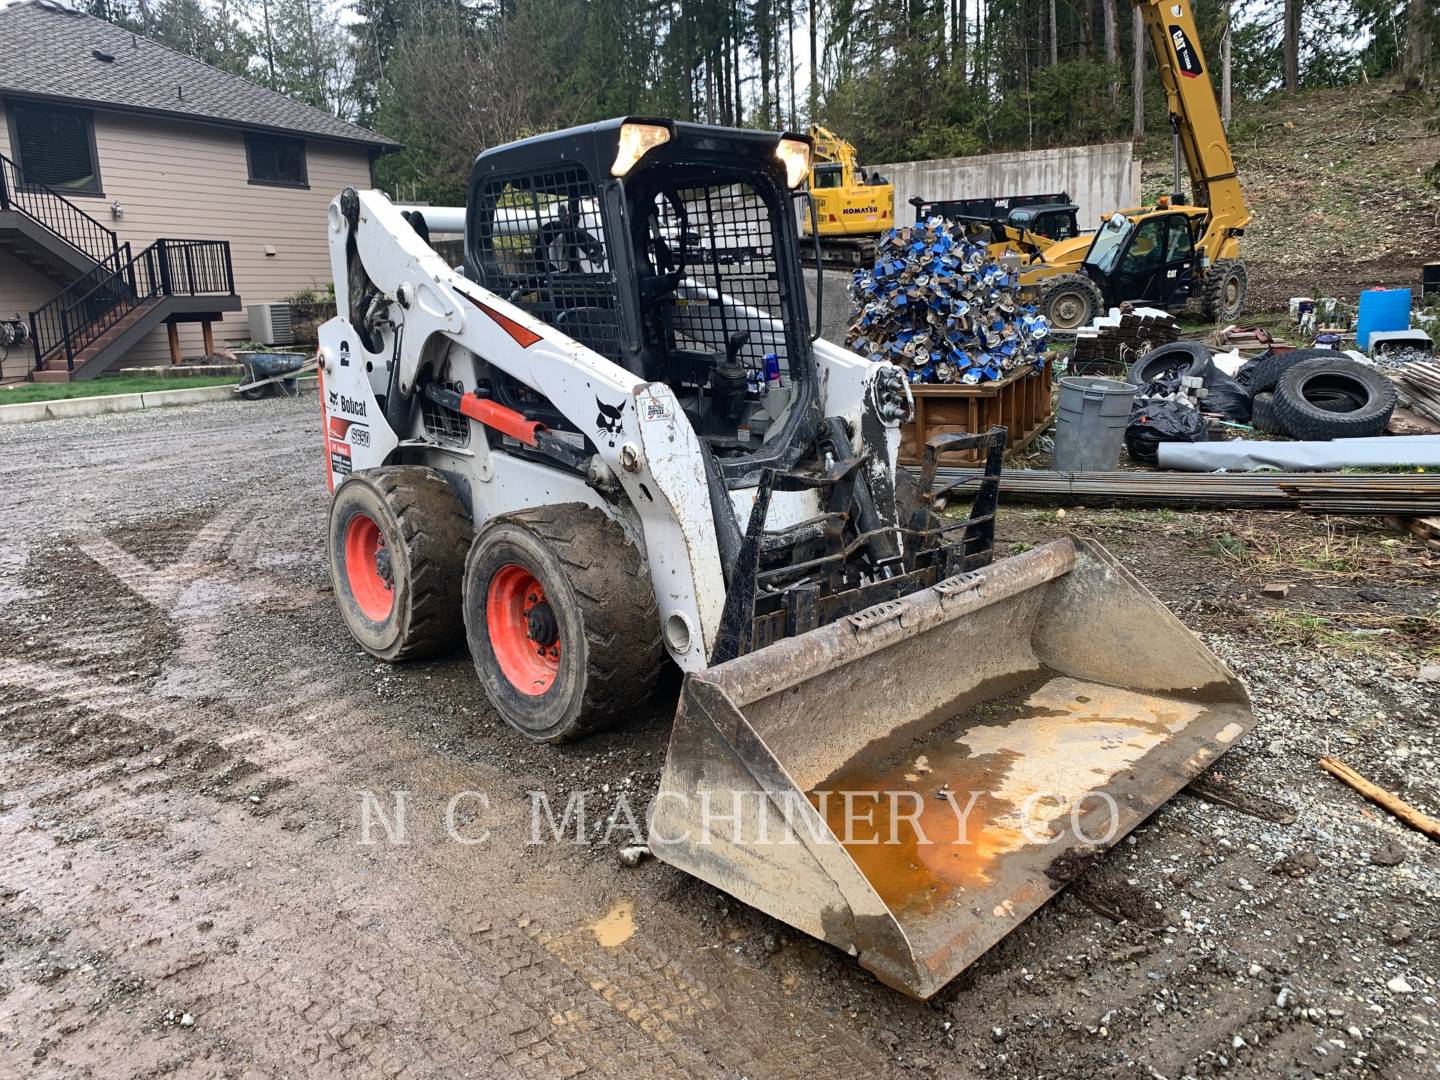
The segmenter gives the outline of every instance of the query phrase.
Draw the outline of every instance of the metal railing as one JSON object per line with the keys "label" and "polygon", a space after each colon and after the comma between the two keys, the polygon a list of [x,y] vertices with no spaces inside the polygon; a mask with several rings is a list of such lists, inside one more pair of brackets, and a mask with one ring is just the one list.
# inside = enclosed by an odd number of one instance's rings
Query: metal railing
{"label": "metal railing", "polygon": [[63,350],[67,370],[73,371],[76,356],[138,307],[167,296],[235,295],[233,269],[228,241],[160,239],[133,255],[128,243],[40,309],[29,314],[36,369],[40,370],[55,351]]}
{"label": "metal railing", "polygon": [[0,154],[0,211],[13,210],[33,220],[88,258],[98,263],[114,256],[120,248],[116,234],[55,190],[27,177],[22,167],[8,157]]}

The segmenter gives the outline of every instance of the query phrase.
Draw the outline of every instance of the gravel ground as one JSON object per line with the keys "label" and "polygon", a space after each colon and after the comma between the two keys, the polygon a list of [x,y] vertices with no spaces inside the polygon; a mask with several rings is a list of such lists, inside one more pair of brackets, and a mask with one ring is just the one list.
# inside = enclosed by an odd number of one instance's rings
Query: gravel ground
{"label": "gravel ground", "polygon": [[[1098,537],[1237,670],[1252,691],[1259,726],[1218,764],[1205,797],[1181,794],[927,1004],[897,996],[841,955],[654,861],[622,866],[604,820],[622,794],[641,808],[656,783],[670,723],[664,710],[572,747],[533,747],[489,713],[465,654],[389,670],[355,649],[332,604],[323,552],[325,498],[313,399],[218,404],[0,429],[8,527],[0,540],[0,1077],[939,1075],[960,1077],[1425,1076],[1440,1075],[1437,847],[1318,770],[1316,757],[1331,752],[1433,815],[1440,811],[1437,685],[1419,677],[1434,651],[1440,568],[1406,540],[1373,530],[1288,516],[1002,510],[1001,545],[1019,548],[1068,530]],[[557,808],[577,789],[604,794],[585,843],[531,843],[530,791],[542,791]],[[389,822],[404,791],[405,842],[379,843]],[[447,840],[446,801],[466,790],[451,823],[471,845]],[[1282,601],[1261,594],[1276,579],[1294,586]]]}

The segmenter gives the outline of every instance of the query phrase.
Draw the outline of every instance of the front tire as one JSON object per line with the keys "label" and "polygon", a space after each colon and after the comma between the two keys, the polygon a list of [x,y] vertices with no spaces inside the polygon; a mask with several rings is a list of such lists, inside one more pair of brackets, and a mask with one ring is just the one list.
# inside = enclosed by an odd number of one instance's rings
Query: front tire
{"label": "front tire", "polygon": [[449,483],[435,470],[417,466],[397,466],[353,474],[336,491],[330,512],[329,549],[332,586],[346,624],[358,644],[376,658],[390,662],[436,655],[453,647],[462,633],[461,593],[465,555],[472,533],[471,523]]}
{"label": "front tire", "polygon": [[659,615],[646,563],[618,526],[598,510],[578,504],[560,504],[505,516],[488,523],[476,537],[465,564],[464,619],[472,658],[490,701],[508,724],[535,741],[555,743],[573,740],[603,729],[632,714],[654,695],[665,654],[660,639]]}
{"label": "front tire", "polygon": [[1239,260],[1217,260],[1206,272],[1202,289],[1202,314],[1207,321],[1223,324],[1232,323],[1243,314],[1248,293],[1248,273],[1243,262]]}
{"label": "front tire", "polygon": [[1038,309],[1053,328],[1062,331],[1073,331],[1089,325],[1103,310],[1104,301],[1100,288],[1089,278],[1079,273],[1062,273],[1043,280],[1038,288]]}

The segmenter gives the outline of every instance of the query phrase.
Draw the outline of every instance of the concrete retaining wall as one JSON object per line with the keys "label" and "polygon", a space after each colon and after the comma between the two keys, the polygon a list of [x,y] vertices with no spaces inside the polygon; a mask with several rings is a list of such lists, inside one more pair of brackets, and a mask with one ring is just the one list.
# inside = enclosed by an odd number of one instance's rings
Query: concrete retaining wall
{"label": "concrete retaining wall", "polygon": [[1133,159],[1130,141],[1095,145],[872,166],[895,185],[896,223],[912,222],[914,212],[908,201],[913,196],[934,200],[1044,193],[1067,191],[1078,205],[1081,229],[1095,229],[1101,213],[1134,205],[1139,195],[1139,162]]}

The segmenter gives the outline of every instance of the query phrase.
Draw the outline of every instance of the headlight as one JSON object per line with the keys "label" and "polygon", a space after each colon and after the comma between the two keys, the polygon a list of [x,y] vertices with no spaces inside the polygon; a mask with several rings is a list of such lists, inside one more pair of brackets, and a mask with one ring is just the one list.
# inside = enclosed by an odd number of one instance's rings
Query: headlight
{"label": "headlight", "polygon": [[786,175],[786,184],[789,189],[797,189],[807,178],[810,170],[811,156],[811,146],[802,140],[791,138],[783,138],[776,144],[775,155],[785,167]]}
{"label": "headlight", "polygon": [[660,125],[637,123],[626,123],[621,126],[617,154],[611,170],[613,176],[624,177],[643,156],[651,150],[668,142],[671,137],[669,129]]}

